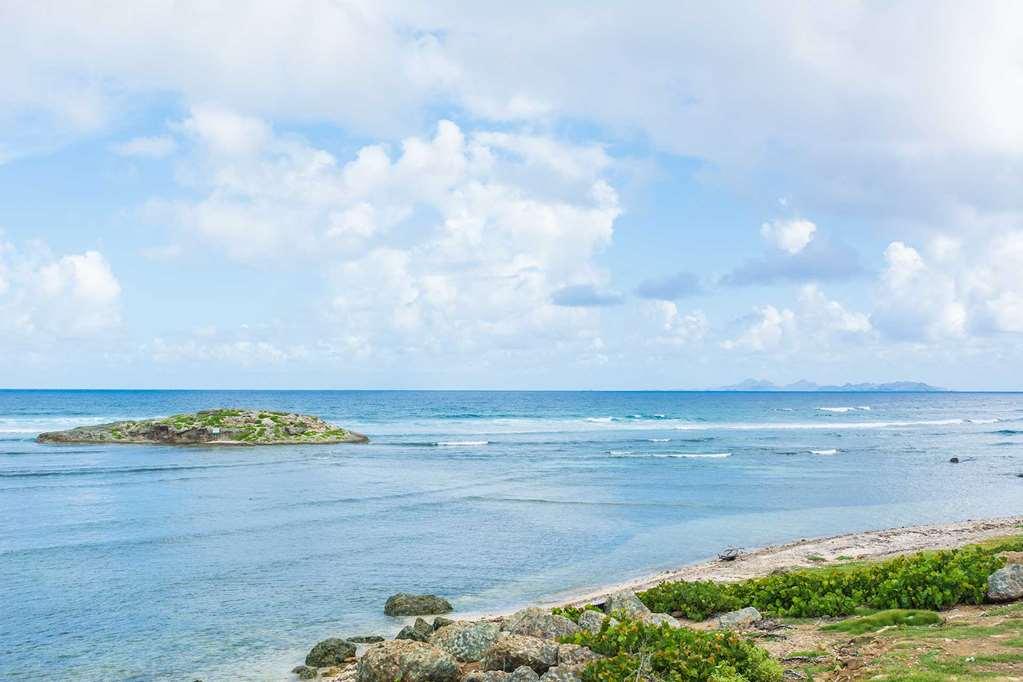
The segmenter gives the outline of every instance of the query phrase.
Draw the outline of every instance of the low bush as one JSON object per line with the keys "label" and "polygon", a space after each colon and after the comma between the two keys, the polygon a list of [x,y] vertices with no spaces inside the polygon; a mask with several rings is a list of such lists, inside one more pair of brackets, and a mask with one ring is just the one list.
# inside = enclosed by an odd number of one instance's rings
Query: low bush
{"label": "low bush", "polygon": [[579,616],[586,610],[591,610],[603,613],[603,611],[597,606],[593,604],[590,604],[583,607],[569,606],[555,607],[551,609],[551,612],[556,615],[560,615],[565,617],[572,621],[578,623]]}
{"label": "low bush", "polygon": [[752,605],[766,615],[782,617],[850,616],[861,606],[876,609],[916,609],[943,610],[960,603],[976,604],[984,601],[987,577],[1005,563],[996,554],[1003,551],[1019,551],[1023,546],[1023,540],[1016,539],[993,546],[970,546],[961,549],[925,552],[862,565],[806,569],[733,583],[693,582],[680,581],[664,583],[639,594],[640,599],[655,612],[680,612],[692,620],[702,620],[715,613]]}
{"label": "low bush", "polygon": [[582,645],[607,657],[588,664],[582,674],[583,682],[617,682],[641,680],[664,680],[670,682],[779,682],[782,678],[782,669],[766,651],[736,633],[728,631],[697,631],[685,628],[673,628],[665,624],[657,626],[635,621],[625,621],[613,626],[606,623],[599,633],[581,632],[565,638],[561,641]]}
{"label": "low bush", "polygon": [[940,623],[942,619],[940,615],[934,611],[905,609],[891,609],[878,612],[870,615],[852,618],[823,626],[822,630],[843,632],[856,635],[877,631],[884,627],[918,625],[928,625]]}

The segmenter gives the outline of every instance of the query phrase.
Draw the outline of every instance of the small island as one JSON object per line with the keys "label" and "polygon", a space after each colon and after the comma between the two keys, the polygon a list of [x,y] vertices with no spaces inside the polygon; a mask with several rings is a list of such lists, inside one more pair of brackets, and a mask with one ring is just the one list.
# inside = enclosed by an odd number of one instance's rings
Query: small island
{"label": "small island", "polygon": [[366,436],[328,423],[317,417],[286,412],[236,409],[215,409],[154,419],[125,421],[73,428],[69,430],[42,433],[36,438],[39,443],[77,443],[169,444],[258,445],[365,443],[369,440]]}

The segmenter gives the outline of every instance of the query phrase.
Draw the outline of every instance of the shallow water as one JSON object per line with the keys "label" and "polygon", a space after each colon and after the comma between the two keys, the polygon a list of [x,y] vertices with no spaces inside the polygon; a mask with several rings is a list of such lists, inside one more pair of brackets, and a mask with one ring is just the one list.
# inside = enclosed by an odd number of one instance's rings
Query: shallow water
{"label": "shallow water", "polygon": [[[1022,394],[919,394],[527,392],[288,392],[0,391],[0,679],[139,680],[285,679],[313,643],[332,634],[394,633],[402,624],[381,614],[384,599],[395,591],[427,591],[449,596],[459,611],[497,610],[592,585],[608,583],[714,555],[722,546],[751,546],[811,536],[880,527],[1023,513],[1023,417]],[[38,446],[37,432],[130,417],[150,417],[219,406],[242,406],[312,413],[370,435],[371,445],[240,447]]]}

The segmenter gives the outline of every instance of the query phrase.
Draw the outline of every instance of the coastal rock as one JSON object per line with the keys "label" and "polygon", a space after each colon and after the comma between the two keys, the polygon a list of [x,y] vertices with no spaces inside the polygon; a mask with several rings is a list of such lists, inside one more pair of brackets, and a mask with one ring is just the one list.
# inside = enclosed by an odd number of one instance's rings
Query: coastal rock
{"label": "coastal rock", "polygon": [[510,672],[525,664],[539,674],[558,664],[558,645],[536,637],[504,633],[485,653],[482,660],[482,666],[484,670],[502,670]]}
{"label": "coastal rock", "polygon": [[581,682],[582,678],[582,671],[585,666],[581,665],[560,665],[551,668],[540,677],[541,682]]}
{"label": "coastal rock", "polygon": [[360,644],[376,643],[378,642],[385,641],[386,638],[378,635],[360,635],[347,638],[349,642]]}
{"label": "coastal rock", "polygon": [[305,659],[306,666],[323,667],[339,665],[346,660],[354,657],[356,653],[356,646],[347,640],[339,638],[329,638],[316,644],[307,655]]}
{"label": "coastal rock", "polygon": [[762,619],[760,612],[755,607],[748,607],[723,614],[717,617],[717,627],[723,629],[739,629],[751,626]]}
{"label": "coastal rock", "polygon": [[458,679],[460,672],[458,662],[450,654],[428,644],[409,640],[394,640],[371,645],[359,661],[357,667],[357,682],[395,682],[396,680],[422,682],[453,682]]}
{"label": "coastal rock", "polygon": [[475,670],[466,674],[463,678],[462,682],[507,682],[511,676],[511,673],[495,670]]}
{"label": "coastal rock", "polygon": [[500,629],[499,624],[485,621],[475,622],[454,622],[437,630],[429,637],[429,643],[451,654],[460,661],[465,662],[479,661],[490,647],[495,643],[500,635]]}
{"label": "coastal rock", "polygon": [[454,608],[446,599],[430,594],[419,595],[407,593],[398,593],[388,598],[385,604],[384,613],[390,616],[413,616],[439,614],[451,612]]}
{"label": "coastal rock", "polygon": [[682,623],[672,616],[664,613],[652,613],[644,618],[644,622],[654,625],[659,625],[666,624],[673,628],[682,628]]}
{"label": "coastal rock", "polygon": [[546,639],[557,639],[580,631],[580,626],[565,617],[537,607],[530,607],[516,612],[505,621],[501,629],[512,634],[524,635]]}
{"label": "coastal rock", "polygon": [[442,616],[438,616],[434,618],[432,623],[434,630],[438,630],[443,627],[450,625],[457,622],[453,620]]}
{"label": "coastal rock", "polygon": [[597,659],[603,657],[586,647],[573,644],[559,644],[557,666],[572,666],[583,665]]}
{"label": "coastal rock", "polygon": [[1000,602],[1011,601],[1023,598],[1023,564],[1011,563],[1000,569],[989,576],[988,583],[987,598],[991,601]]}
{"label": "coastal rock", "polygon": [[508,682],[538,682],[539,676],[529,666],[521,666],[512,672],[508,678]]}
{"label": "coastal rock", "polygon": [[585,609],[580,615],[578,619],[578,625],[583,629],[595,634],[599,634],[606,616],[604,613],[588,609]]}
{"label": "coastal rock", "polygon": [[652,613],[648,607],[638,598],[634,592],[628,591],[619,591],[608,596],[604,606],[605,612],[612,615],[617,614],[622,614],[629,618],[640,620],[645,620]]}
{"label": "coastal rock", "polygon": [[303,680],[316,679],[318,676],[318,671],[316,668],[305,665],[301,665],[294,668],[291,672],[297,675],[299,679]]}
{"label": "coastal rock", "polygon": [[415,622],[411,625],[405,626],[395,637],[396,640],[410,640],[422,642],[427,642],[430,638],[434,631],[432,626],[422,618],[416,618]]}
{"label": "coastal rock", "polygon": [[316,417],[286,412],[233,409],[216,409],[155,419],[125,421],[80,427],[63,431],[42,433],[36,438],[39,443],[104,443],[185,445],[204,444],[241,445],[362,443],[369,440],[363,435],[334,426]]}

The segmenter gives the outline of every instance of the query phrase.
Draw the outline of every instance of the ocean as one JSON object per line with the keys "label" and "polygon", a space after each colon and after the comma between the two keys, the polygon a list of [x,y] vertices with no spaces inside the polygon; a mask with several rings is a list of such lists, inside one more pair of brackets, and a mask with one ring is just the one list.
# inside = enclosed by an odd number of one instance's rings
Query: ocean
{"label": "ocean", "polygon": [[[331,635],[394,634],[403,623],[381,613],[386,596],[399,591],[437,593],[465,612],[497,611],[707,558],[728,546],[746,547],[865,529],[1023,513],[1023,393],[914,393],[70,391],[0,391],[0,678],[16,680],[287,680],[313,643]],[[214,407],[250,407],[310,413],[371,436],[368,445],[225,447],[39,445],[33,441],[38,432],[127,418],[153,417]]]}

